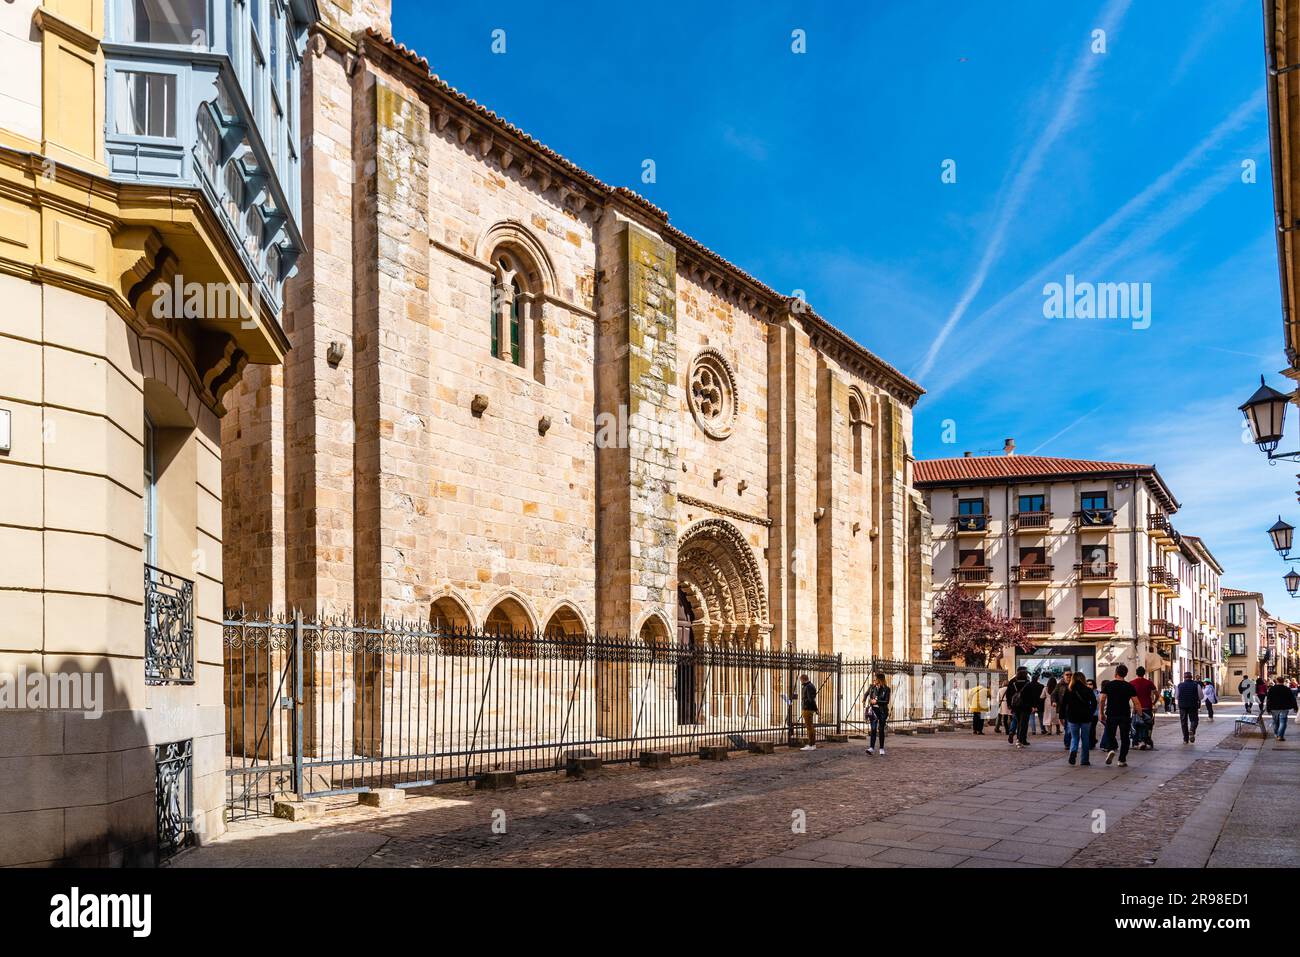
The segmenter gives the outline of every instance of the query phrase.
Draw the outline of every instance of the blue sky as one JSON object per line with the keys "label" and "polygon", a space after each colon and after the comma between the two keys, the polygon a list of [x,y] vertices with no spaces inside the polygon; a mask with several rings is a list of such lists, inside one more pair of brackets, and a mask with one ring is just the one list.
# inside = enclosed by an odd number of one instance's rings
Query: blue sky
{"label": "blue sky", "polygon": [[[1263,591],[1274,614],[1295,618],[1264,531],[1281,513],[1300,526],[1293,467],[1273,467],[1241,437],[1239,405],[1266,372],[1277,388],[1284,365],[1268,151],[1261,12],[1256,0],[946,2],[630,4],[426,4],[397,0],[393,33],[424,56],[443,78],[610,184],[630,186],[667,211],[675,225],[780,291],[803,290],[816,310],[930,390],[916,409],[915,452],[920,458],[997,450],[1012,436],[1021,452],[1155,463],[1183,503],[1175,527],[1202,536],[1227,569],[1226,584]],[[1126,320],[1044,319],[1043,286],[1069,274],[1081,281],[1151,283],[1151,327],[1137,330]],[[656,183],[641,182],[643,160],[655,160]],[[941,182],[943,161],[956,161],[956,183]],[[806,32],[806,54],[790,50],[795,29]],[[492,53],[492,33],[505,30],[506,53]],[[1245,160],[1255,161],[1257,183],[1242,182]],[[1096,29],[1105,29],[1105,53],[1091,52]],[[956,425],[956,443],[942,441],[947,420]],[[1286,448],[1300,446],[1295,422]]]}

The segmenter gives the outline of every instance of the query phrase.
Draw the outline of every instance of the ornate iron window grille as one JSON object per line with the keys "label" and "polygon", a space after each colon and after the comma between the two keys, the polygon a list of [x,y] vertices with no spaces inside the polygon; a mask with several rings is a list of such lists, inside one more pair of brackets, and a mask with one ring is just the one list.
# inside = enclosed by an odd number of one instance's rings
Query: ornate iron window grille
{"label": "ornate iron window grille", "polygon": [[145,658],[146,680],[147,684],[192,684],[194,680],[193,582],[146,564],[144,570]]}
{"label": "ornate iron window grille", "polygon": [[157,745],[155,749],[156,777],[156,812],[159,856],[169,856],[191,843],[194,835],[193,796],[193,739]]}

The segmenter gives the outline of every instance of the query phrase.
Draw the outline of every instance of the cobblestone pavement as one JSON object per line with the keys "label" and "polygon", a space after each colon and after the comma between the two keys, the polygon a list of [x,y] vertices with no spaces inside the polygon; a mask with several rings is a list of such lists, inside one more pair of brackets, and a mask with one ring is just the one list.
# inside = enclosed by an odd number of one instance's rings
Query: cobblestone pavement
{"label": "cobblestone pavement", "polygon": [[[588,779],[572,781],[551,774],[525,777],[513,791],[481,792],[457,785],[411,792],[403,803],[381,811],[336,798],[322,817],[306,824],[264,819],[234,825],[223,838],[182,855],[173,866],[607,866],[772,866],[776,867],[1061,866],[1087,848],[1077,863],[1149,865],[1163,852],[1183,854],[1180,863],[1203,864],[1212,846],[1196,844],[1223,821],[1201,820],[1190,837],[1187,807],[1244,776],[1223,773],[1233,759],[1253,760],[1259,746],[1244,752],[1219,750],[1218,741],[1232,733],[1231,715],[1202,725],[1201,741],[1182,746],[1175,720],[1161,719],[1155,752],[1132,754],[1129,767],[1068,767],[1058,737],[1037,737],[1025,752],[1009,748],[1002,736],[964,733],[893,738],[887,757],[867,756],[864,741],[764,756],[736,755],[724,763],[685,761],[662,771],[613,766]],[[1118,824],[1131,837],[1130,820],[1147,836],[1136,860],[1129,841],[1109,846]],[[1226,819],[1233,793],[1203,805]],[[1106,833],[1093,833],[1094,811],[1105,811]]]}

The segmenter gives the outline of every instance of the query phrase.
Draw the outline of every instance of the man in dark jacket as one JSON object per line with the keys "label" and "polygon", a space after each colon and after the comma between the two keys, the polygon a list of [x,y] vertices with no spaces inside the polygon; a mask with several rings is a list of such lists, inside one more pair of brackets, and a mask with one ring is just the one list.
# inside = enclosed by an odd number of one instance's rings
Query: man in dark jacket
{"label": "man in dark jacket", "polygon": [[[1016,730],[1016,746],[1022,748],[1028,745],[1028,732],[1030,715],[1036,711],[1044,687],[1030,678],[1027,667],[1022,666],[1017,669],[1015,677],[1009,682],[1006,691],[1006,700],[1013,713]],[[1013,743],[1013,736],[1008,734],[1008,742]]]}
{"label": "man in dark jacket", "polygon": [[[1053,693],[1052,702],[1057,714],[1058,719],[1064,728],[1066,720],[1063,714],[1062,700],[1071,684],[1073,675],[1072,669],[1067,667],[1063,672],[1062,676]],[[1064,749],[1069,750],[1072,745],[1068,729],[1063,732]]]}
{"label": "man in dark jacket", "polygon": [[1195,742],[1196,731],[1199,724],[1199,712],[1202,701],[1203,689],[1200,683],[1194,679],[1192,673],[1184,673],[1183,680],[1177,687],[1176,694],[1180,715],[1180,720],[1185,744]]}
{"label": "man in dark jacket", "polygon": [[818,713],[817,700],[817,689],[806,673],[800,676],[802,715],[807,733],[808,743],[801,750],[807,751],[816,750],[815,718]]}
{"label": "man in dark jacket", "polygon": [[1264,701],[1263,710],[1267,710],[1273,717],[1274,727],[1274,733],[1277,740],[1284,741],[1287,723],[1290,713],[1298,710],[1297,692],[1293,691],[1281,676],[1275,676],[1273,684],[1269,687]]}

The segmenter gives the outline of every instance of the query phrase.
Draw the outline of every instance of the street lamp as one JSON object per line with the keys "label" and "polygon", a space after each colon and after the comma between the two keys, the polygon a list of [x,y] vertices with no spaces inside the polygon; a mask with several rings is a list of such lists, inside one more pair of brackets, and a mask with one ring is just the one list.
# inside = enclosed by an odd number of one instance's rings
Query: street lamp
{"label": "street lamp", "polygon": [[1300,591],[1300,574],[1293,569],[1284,578],[1284,583],[1288,592],[1293,598],[1297,596],[1297,592]]}
{"label": "street lamp", "polygon": [[1239,407],[1250,427],[1253,440],[1259,449],[1267,454],[1270,460],[1282,458],[1293,459],[1300,458],[1300,452],[1274,454],[1284,434],[1285,413],[1291,397],[1267,386],[1262,375],[1260,387],[1246,402]]}
{"label": "street lamp", "polygon": [[1288,558],[1288,554],[1292,546],[1294,527],[1282,520],[1280,516],[1278,520],[1268,531],[1275,549],[1284,559]]}

